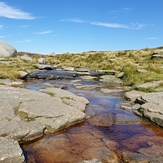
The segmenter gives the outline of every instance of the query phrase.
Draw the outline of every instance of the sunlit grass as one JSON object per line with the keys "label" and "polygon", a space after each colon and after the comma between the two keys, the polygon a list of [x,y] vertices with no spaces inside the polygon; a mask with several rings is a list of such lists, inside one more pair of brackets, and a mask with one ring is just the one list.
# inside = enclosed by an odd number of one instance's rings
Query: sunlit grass
{"label": "sunlit grass", "polygon": [[[34,54],[23,52],[19,52],[17,57],[7,59],[14,63],[8,66],[4,64],[0,63],[0,78],[6,78],[15,79],[19,78],[18,70],[26,71],[37,68],[35,66],[39,58],[44,57],[46,58],[46,63],[48,64],[64,66],[82,67],[89,68],[93,70],[114,70],[118,72],[124,72],[124,76],[122,78],[123,84],[127,86],[131,86],[133,89],[140,84],[147,82],[159,80],[163,80],[163,68],[160,67],[163,66],[163,59],[152,59],[153,52],[157,49],[162,49],[163,47],[157,48],[149,48],[138,50],[132,50],[116,51],[112,52],[110,51],[100,52],[92,51],[86,52],[79,54],[66,53],[57,55],[44,55]],[[20,56],[26,54],[33,59],[31,62],[22,60]],[[139,72],[138,69],[142,69],[148,71],[144,73]]]}

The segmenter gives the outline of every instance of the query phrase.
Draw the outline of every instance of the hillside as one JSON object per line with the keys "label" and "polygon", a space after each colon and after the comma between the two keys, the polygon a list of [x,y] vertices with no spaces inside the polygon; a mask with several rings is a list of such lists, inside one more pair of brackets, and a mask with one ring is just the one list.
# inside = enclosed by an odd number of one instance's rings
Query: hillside
{"label": "hillside", "polygon": [[[80,54],[64,53],[65,54],[51,55],[52,54],[47,55],[35,54],[24,52],[18,52],[16,57],[11,57],[7,60],[15,64],[6,65],[2,61],[0,64],[0,78],[10,78],[14,79],[20,77],[17,73],[18,69],[19,70],[27,71],[36,68],[35,64],[38,62],[38,59],[43,57],[46,58],[46,64],[57,65],[62,66],[85,67],[89,68],[93,70],[106,70],[106,75],[108,70],[114,70],[116,75],[123,74],[120,76],[123,80],[125,86],[130,86],[134,89],[137,86],[143,83],[154,81],[163,80],[163,47],[158,47],[156,48],[149,48],[137,50],[112,51],[94,51],[84,52]],[[20,57],[25,54],[29,56],[34,60],[30,61],[23,61]],[[161,88],[163,84],[161,82],[160,86]]]}

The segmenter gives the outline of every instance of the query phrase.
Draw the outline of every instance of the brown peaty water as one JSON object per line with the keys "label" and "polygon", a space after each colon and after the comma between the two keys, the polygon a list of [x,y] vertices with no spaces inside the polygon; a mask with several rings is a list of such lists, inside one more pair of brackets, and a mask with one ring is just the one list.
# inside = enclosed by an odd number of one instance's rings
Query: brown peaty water
{"label": "brown peaty water", "polygon": [[50,134],[46,135],[41,139],[37,141],[29,143],[23,144],[21,146],[25,154],[27,163],[75,163],[80,162],[83,160],[90,160],[96,158],[102,162],[107,163],[130,162],[150,162],[152,160],[157,160],[161,163],[163,156],[163,129],[143,119],[138,117],[128,110],[124,110],[119,107],[118,103],[122,101],[120,94],[115,96],[106,94],[103,94],[98,91],[74,90],[70,90],[75,94],[86,97],[90,103],[85,112],[89,117],[85,122],[55,134]]}

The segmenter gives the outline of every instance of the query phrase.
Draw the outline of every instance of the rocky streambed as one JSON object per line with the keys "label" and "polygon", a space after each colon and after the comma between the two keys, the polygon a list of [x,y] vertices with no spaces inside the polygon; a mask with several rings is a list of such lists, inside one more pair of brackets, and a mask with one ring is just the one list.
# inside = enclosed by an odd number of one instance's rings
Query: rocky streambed
{"label": "rocky streambed", "polygon": [[[3,104],[1,107],[1,142],[0,162],[23,162],[24,160],[29,163],[79,163],[89,162],[94,163],[106,162],[110,163],[129,162],[148,162],[159,163],[163,162],[163,131],[161,127],[162,123],[162,109],[161,100],[163,96],[161,92],[158,93],[157,104],[153,101],[156,96],[152,95],[152,101],[149,97],[149,94],[141,94],[141,92],[129,92],[125,93],[128,88],[121,87],[121,80],[112,75],[104,75],[100,73],[87,71],[86,69],[75,71],[65,71],[58,69],[56,70],[44,70],[31,73],[29,78],[22,83],[16,83],[8,81],[6,85],[0,85],[1,97],[0,99]],[[15,88],[20,86],[26,88]],[[140,116],[146,117],[147,119],[141,118]],[[157,108],[153,109],[153,104]],[[153,122],[148,120],[153,118]],[[125,98],[129,100],[128,102]]]}

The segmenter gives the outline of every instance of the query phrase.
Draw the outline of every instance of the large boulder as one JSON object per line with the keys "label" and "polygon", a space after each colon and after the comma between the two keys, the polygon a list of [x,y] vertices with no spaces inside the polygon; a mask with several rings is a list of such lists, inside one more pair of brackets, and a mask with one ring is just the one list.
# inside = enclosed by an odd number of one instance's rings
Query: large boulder
{"label": "large boulder", "polygon": [[8,57],[15,56],[17,52],[15,48],[7,43],[1,40],[0,41],[0,57]]}

